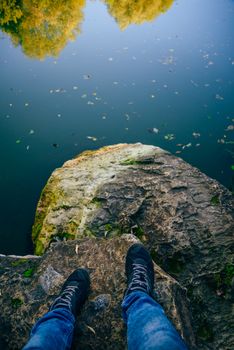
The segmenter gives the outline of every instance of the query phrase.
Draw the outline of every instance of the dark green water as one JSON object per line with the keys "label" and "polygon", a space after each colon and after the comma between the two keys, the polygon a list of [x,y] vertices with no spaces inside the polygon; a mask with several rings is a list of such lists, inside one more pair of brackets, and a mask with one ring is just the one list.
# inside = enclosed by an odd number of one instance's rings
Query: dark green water
{"label": "dark green water", "polygon": [[82,151],[120,142],[140,142],[159,146],[179,156],[228,187],[233,186],[234,163],[234,40],[233,18],[234,14],[234,0],[179,0],[174,3],[168,11],[151,22],[129,26],[122,32],[102,1],[87,1],[80,32],[75,41],[69,41],[57,57],[47,57],[43,60],[31,58],[22,49],[21,45],[14,46],[8,34],[0,32],[0,147],[1,153],[0,186],[1,199],[0,204],[0,254],[25,254],[32,251],[30,236],[36,205],[41,191],[52,171]]}

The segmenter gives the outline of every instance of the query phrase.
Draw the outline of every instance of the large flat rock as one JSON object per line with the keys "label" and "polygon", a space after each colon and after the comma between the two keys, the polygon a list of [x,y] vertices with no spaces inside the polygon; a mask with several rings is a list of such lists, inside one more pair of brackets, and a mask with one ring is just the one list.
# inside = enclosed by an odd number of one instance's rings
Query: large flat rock
{"label": "large flat rock", "polygon": [[[167,301],[164,305],[168,310],[175,308],[190,324],[190,312],[193,332],[190,328],[188,339],[192,345],[194,331],[197,349],[231,350],[234,344],[232,324],[232,300],[234,267],[233,262],[233,234],[234,230],[233,209],[233,196],[227,189],[181,159],[157,147],[138,144],[121,144],[102,148],[96,151],[88,151],[67,162],[60,168],[54,171],[44,189],[38,204],[33,231],[33,238],[36,254],[41,255],[55,242],[61,241],[61,252],[66,262],[66,249],[74,244],[73,240],[90,238],[89,250],[92,251],[92,241],[94,247],[101,242],[108,244],[116,244],[123,234],[130,234],[141,240],[149,249],[153,259],[173,280],[181,291],[187,291],[188,305],[190,311],[179,302],[180,298],[166,297],[173,294],[158,284],[158,294],[162,293]],[[107,265],[103,269],[96,265],[99,274],[103,270],[103,285],[109,286]],[[116,261],[111,267],[119,269],[123,277],[123,266]],[[119,338],[111,333],[111,339],[118,344]],[[114,324],[109,323],[109,332],[113,332]],[[106,329],[102,334],[103,339],[109,338],[105,335]],[[105,260],[105,251],[99,252]],[[113,301],[113,293],[101,292],[110,295]],[[70,239],[71,243],[63,243]]]}
{"label": "large flat rock", "polygon": [[[126,286],[125,282],[124,267],[125,258],[128,247],[137,240],[133,235],[125,235],[121,237],[110,240],[102,238],[77,240],[64,243],[57,243],[52,246],[43,257],[36,259],[35,257],[21,258],[4,257],[0,258],[1,274],[0,280],[1,286],[1,315],[0,330],[6,344],[5,349],[21,349],[27,340],[29,332],[36,319],[46,312],[50,304],[60,289],[62,284],[71,272],[79,266],[87,268],[91,274],[92,292],[81,314],[78,318],[73,347],[75,349],[124,349],[126,345],[126,331],[121,316],[121,303]],[[175,326],[189,344],[194,345],[194,338],[184,289],[173,278],[168,275],[159,267],[155,264],[155,277],[157,281],[156,289],[157,297],[164,307]]]}

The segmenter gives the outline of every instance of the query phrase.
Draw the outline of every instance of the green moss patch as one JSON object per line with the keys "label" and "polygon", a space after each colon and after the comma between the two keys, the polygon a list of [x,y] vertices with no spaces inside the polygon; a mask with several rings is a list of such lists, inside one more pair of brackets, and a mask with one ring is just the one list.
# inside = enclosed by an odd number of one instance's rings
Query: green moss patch
{"label": "green moss patch", "polygon": [[143,228],[137,225],[136,227],[132,228],[132,233],[140,240],[142,239],[144,235],[144,231]]}
{"label": "green moss patch", "polygon": [[33,276],[35,269],[34,268],[30,268],[28,269],[23,272],[23,276],[27,278],[31,278]]}
{"label": "green moss patch", "polygon": [[17,298],[12,298],[11,300],[11,304],[14,309],[18,309],[22,304],[23,306],[23,301],[21,299]]}
{"label": "green moss patch", "polygon": [[105,224],[104,228],[106,229],[104,230],[108,232],[112,230],[112,226],[109,222],[108,224]]}
{"label": "green moss patch", "polygon": [[41,240],[37,240],[36,242],[35,249],[35,254],[39,256],[43,254],[45,248],[44,247],[43,242],[42,244]]}
{"label": "green moss patch", "polygon": [[52,177],[47,183],[43,190],[42,191],[36,212],[34,224],[32,228],[32,238],[34,243],[35,243],[36,248],[35,254],[40,255],[44,252],[45,248],[42,247],[42,242],[39,243],[37,242],[40,236],[43,227],[43,223],[45,218],[47,214],[48,208],[53,208],[56,204],[58,200],[63,198],[63,194],[61,190],[58,186],[58,181],[57,179]]}
{"label": "green moss patch", "polygon": [[120,165],[128,166],[129,165],[143,165],[152,164],[153,162],[153,160],[151,159],[135,160],[137,159],[128,158],[130,159],[127,159],[121,162]]}
{"label": "green moss patch", "polygon": [[211,205],[216,206],[220,205],[220,202],[219,195],[214,195],[211,199],[210,201]]}
{"label": "green moss patch", "polygon": [[94,205],[98,208],[99,208],[103,205],[101,204],[106,200],[96,197],[94,197],[91,201],[90,203]]}
{"label": "green moss patch", "polygon": [[28,259],[21,258],[21,259],[11,262],[11,266],[14,267],[15,267],[19,266],[28,262]]}
{"label": "green moss patch", "polygon": [[208,284],[211,289],[215,291],[216,294],[222,297],[224,297],[229,289],[231,288],[232,284],[232,280],[234,277],[234,265],[232,264],[226,264],[222,271],[211,276],[207,279]]}

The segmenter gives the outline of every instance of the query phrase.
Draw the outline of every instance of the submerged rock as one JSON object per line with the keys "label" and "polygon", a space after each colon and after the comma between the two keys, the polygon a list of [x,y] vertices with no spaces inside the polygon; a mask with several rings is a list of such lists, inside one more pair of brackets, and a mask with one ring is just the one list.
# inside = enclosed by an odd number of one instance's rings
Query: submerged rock
{"label": "submerged rock", "polygon": [[231,250],[233,243],[233,198],[230,192],[216,181],[208,177],[182,160],[157,147],[138,144],[121,144],[94,151],[88,151],[65,163],[63,167],[54,171],[43,191],[38,205],[33,230],[33,238],[36,254],[41,255],[46,251],[44,257],[27,261],[29,265],[33,263],[33,273],[30,279],[20,265],[12,267],[12,258],[2,257],[1,282],[3,289],[1,327],[10,331],[1,332],[12,349],[23,343],[35,318],[44,312],[64,279],[76,266],[87,266],[92,273],[92,283],[93,293],[81,316],[74,343],[78,348],[117,349],[124,349],[124,330],[120,315],[120,303],[125,286],[123,263],[126,252],[134,237],[143,241],[150,251],[156,265],[156,285],[158,298],[181,333],[192,348],[203,349],[231,349],[234,341],[231,326],[231,297],[234,269]]}

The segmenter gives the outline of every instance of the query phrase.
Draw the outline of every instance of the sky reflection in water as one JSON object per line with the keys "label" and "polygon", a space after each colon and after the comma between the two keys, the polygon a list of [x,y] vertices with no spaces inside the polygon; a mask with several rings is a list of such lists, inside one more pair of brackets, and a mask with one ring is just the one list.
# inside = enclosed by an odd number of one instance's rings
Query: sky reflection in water
{"label": "sky reflection in water", "polygon": [[[0,107],[0,125],[1,169],[0,176],[1,198],[1,253],[12,253],[23,254],[30,251],[30,232],[36,206],[41,190],[52,171],[83,150],[121,142],[140,142],[157,145],[178,155],[228,187],[232,185],[234,158],[233,134],[234,116],[233,96],[234,66],[233,24],[234,2],[229,0],[222,1],[214,0],[183,0],[174,2],[167,12],[159,16],[153,21],[145,22],[144,11],[140,15],[122,16],[126,0],[118,2],[119,6],[107,9],[105,1],[82,1],[65,1],[67,7],[62,10],[65,19],[56,33],[58,18],[51,12],[46,13],[51,22],[50,35],[53,45],[46,40],[42,41],[36,30],[30,32],[27,28],[41,19],[28,20],[22,29],[14,35],[4,33],[0,35],[1,86]],[[144,23],[140,25],[127,25],[140,17]],[[68,6],[79,6],[72,13]],[[13,46],[11,40],[21,45]],[[28,0],[25,4],[36,3]],[[59,57],[50,57],[55,53]],[[76,32],[77,18],[79,25]]]}

